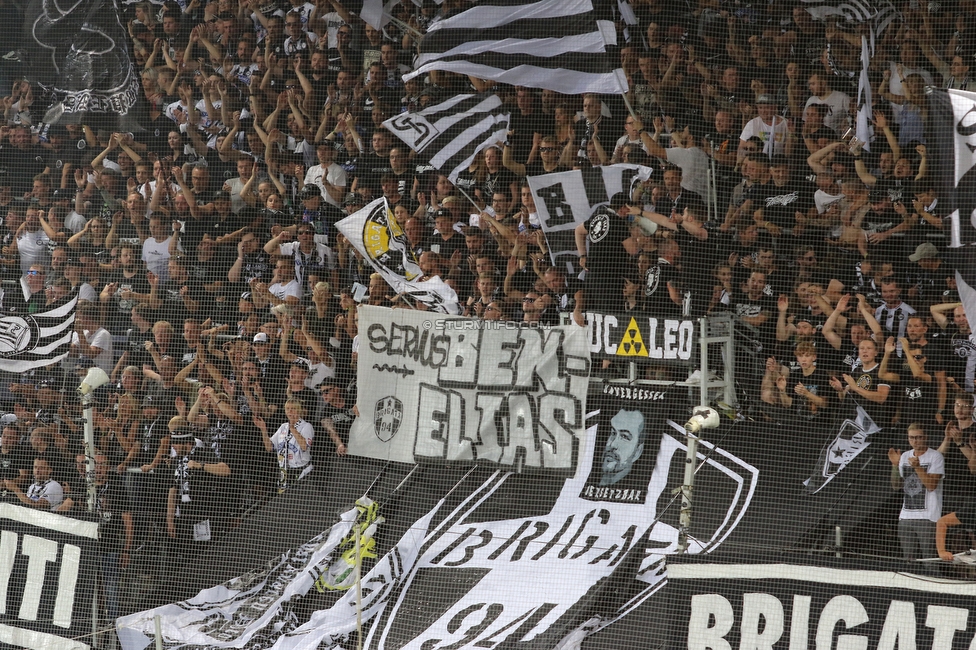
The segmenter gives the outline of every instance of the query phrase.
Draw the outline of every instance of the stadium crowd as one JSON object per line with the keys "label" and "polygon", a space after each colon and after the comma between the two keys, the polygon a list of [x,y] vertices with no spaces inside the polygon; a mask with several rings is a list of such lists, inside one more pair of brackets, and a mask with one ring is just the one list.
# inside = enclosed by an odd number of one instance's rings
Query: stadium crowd
{"label": "stadium crowd", "polygon": [[[870,151],[852,137],[861,44],[856,28],[797,3],[633,1],[637,25],[617,19],[620,64],[628,77],[630,113],[621,96],[567,96],[439,72],[407,82],[417,38],[440,15],[465,9],[467,2],[398,2],[384,31],[368,26],[341,0],[194,0],[123,4],[131,54],[141,74],[133,132],[114,132],[98,122],[42,126],[46,106],[28,79],[13,82],[0,133],[0,265],[4,314],[35,314],[77,296],[76,336],[68,360],[9,379],[0,453],[5,500],[58,511],[84,509],[84,456],[74,387],[90,366],[100,367],[112,378],[95,408],[98,504],[112,531],[104,547],[107,577],[158,529],[192,552],[239,524],[244,509],[312,475],[319,458],[344,455],[355,408],[357,304],[409,307],[335,229],[336,221],[383,195],[426,277],[440,276],[456,291],[464,314],[488,320],[555,323],[593,311],[644,311],[661,318],[733,313],[757,362],[738,369],[742,401],[752,418],[797,424],[798,436],[819,447],[839,406],[854,400],[899,448],[909,425],[925,434],[944,465],[942,482],[925,475],[922,505],[907,495],[902,516],[930,521],[932,550],[904,538],[906,556],[934,555],[934,520],[962,505],[976,470],[972,399],[976,346],[950,270],[944,265],[945,215],[927,166],[925,86],[975,89],[976,2],[898,3],[903,16],[887,29],[870,64],[875,100]],[[508,140],[484,150],[454,184],[382,127],[383,120],[463,92],[496,91],[512,111]],[[579,264],[553,266],[526,176],[622,162],[650,166],[655,172],[630,195],[617,195],[576,232]],[[913,495],[914,452],[892,452],[893,486]]]}

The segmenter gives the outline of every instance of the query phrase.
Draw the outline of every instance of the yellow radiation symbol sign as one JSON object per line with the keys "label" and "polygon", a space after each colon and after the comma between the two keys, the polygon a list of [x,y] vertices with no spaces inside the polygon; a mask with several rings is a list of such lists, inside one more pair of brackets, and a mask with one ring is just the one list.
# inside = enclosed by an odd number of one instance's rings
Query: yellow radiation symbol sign
{"label": "yellow radiation symbol sign", "polygon": [[643,341],[641,333],[637,325],[636,319],[632,317],[617,347],[616,355],[628,357],[648,357],[648,351]]}

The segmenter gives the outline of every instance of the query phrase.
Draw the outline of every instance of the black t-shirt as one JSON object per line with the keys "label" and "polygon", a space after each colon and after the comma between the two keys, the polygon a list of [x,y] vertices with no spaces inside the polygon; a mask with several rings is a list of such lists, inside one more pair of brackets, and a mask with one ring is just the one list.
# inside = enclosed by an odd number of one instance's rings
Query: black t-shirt
{"label": "black t-shirt", "polygon": [[[724,134],[716,133],[710,133],[703,136],[713,153],[729,154],[735,152],[739,145],[738,134],[728,133]],[[717,171],[720,171],[724,175],[729,175],[734,173],[734,165],[724,165],[715,159]]]}
{"label": "black t-shirt", "polygon": [[566,171],[568,171],[572,168],[560,164],[551,170],[546,170],[540,160],[537,160],[525,166],[525,177],[541,175]]}
{"label": "black t-shirt", "polygon": [[797,182],[790,182],[781,187],[771,183],[767,185],[764,201],[761,205],[754,204],[754,206],[763,208],[763,218],[782,228],[792,228],[796,225],[795,212],[799,211],[805,214],[813,203],[813,197],[808,191],[808,185]]}
{"label": "black t-shirt", "polygon": [[[832,399],[836,394],[829,384],[830,374],[818,364],[811,375],[805,377],[801,371],[791,373],[787,381],[788,391],[793,401],[792,410],[798,417],[809,419],[823,416],[829,408]],[[795,393],[794,389],[797,384],[801,384],[814,395],[826,399],[827,403],[822,407],[814,409],[806,397]]]}
{"label": "black t-shirt", "polygon": [[413,188],[415,177],[414,171],[410,169],[407,169],[398,174],[392,171],[390,172],[397,180],[397,192],[407,199],[409,199]]}
{"label": "black t-shirt", "polygon": [[321,400],[317,391],[305,387],[300,391],[294,391],[287,395],[287,399],[296,399],[302,404],[303,412],[303,418],[314,425],[314,419],[321,403]]}
{"label": "black t-shirt", "polygon": [[517,178],[512,172],[505,168],[502,168],[494,174],[487,173],[479,189],[481,193],[482,198],[486,203],[490,203],[492,194],[496,192],[504,193],[506,196],[510,196],[510,185],[516,182]]}
{"label": "black t-shirt", "polygon": [[940,335],[936,340],[942,343],[942,369],[946,370],[946,376],[954,378],[957,384],[968,392],[973,390],[974,372],[976,368],[976,335],[965,335],[952,326],[952,333]]}
{"label": "black t-shirt", "polygon": [[[168,428],[168,422],[161,417],[151,420],[141,420],[136,431],[136,443],[139,448],[138,454],[133,462],[132,466],[137,467],[151,463],[159,449],[160,441],[171,433]],[[164,450],[164,456],[168,450]]]}
{"label": "black t-shirt", "polygon": [[757,298],[753,298],[743,291],[734,291],[732,299],[733,312],[737,317],[746,318],[753,318],[764,314],[768,316],[764,323],[756,328],[765,334],[774,330],[778,314],[775,300],[771,296],[761,293]]}
{"label": "black t-shirt", "polygon": [[254,253],[245,254],[240,275],[240,281],[243,285],[247,285],[253,279],[264,281],[270,280],[272,273],[272,269],[269,255],[261,250]]}
{"label": "black t-shirt", "polygon": [[326,419],[330,420],[340,439],[344,442],[348,442],[350,429],[356,416],[352,408],[338,408],[326,403],[322,419]]}
{"label": "black t-shirt", "polygon": [[[970,473],[968,466],[968,459],[957,444],[950,442],[947,450],[944,454],[945,466],[945,474],[941,483],[943,488],[943,512],[957,512],[957,517],[962,521],[958,513],[959,509],[971,503],[973,493],[976,488],[976,476]],[[963,431],[963,440],[968,439],[969,429]]]}
{"label": "black t-shirt", "polygon": [[672,302],[668,287],[669,282],[681,293],[680,273],[675,266],[663,259],[659,259],[657,264],[649,268],[645,274],[643,289],[643,306],[651,315],[657,318],[673,318],[682,314],[682,305]]}
{"label": "black t-shirt", "polygon": [[913,377],[910,372],[900,375],[900,381],[893,387],[893,391],[897,390],[900,401],[901,415],[900,421],[906,425],[915,422],[922,423],[928,430],[928,425],[934,425],[937,408],[937,386],[935,382],[924,382]]}
{"label": "black t-shirt", "polygon": [[117,290],[111,301],[112,306],[108,311],[108,318],[105,327],[114,335],[122,335],[133,326],[130,318],[132,309],[137,302],[131,299],[122,299],[121,294],[125,291],[146,295],[152,291],[144,272],[140,270],[131,277],[126,277],[121,269],[112,273],[107,280],[108,284],[117,283]]}
{"label": "black t-shirt", "polygon": [[467,169],[459,172],[459,173],[454,183],[455,187],[460,191],[470,196],[474,196],[475,190],[478,186],[478,182],[475,173]]}
{"label": "black t-shirt", "polygon": [[547,120],[552,121],[546,115],[536,112],[526,115],[519,111],[514,111],[510,119],[510,129],[515,132],[509,139],[510,153],[515,161],[524,164],[530,154],[535,134],[545,135],[553,129],[545,127]]}
{"label": "black t-shirt", "polygon": [[117,553],[122,551],[125,542],[123,514],[130,510],[125,488],[120,477],[109,474],[105,483],[96,486],[96,506],[99,519],[99,540],[101,553]]}
{"label": "black t-shirt", "polygon": [[60,175],[65,164],[72,164],[76,169],[81,159],[81,151],[75,146],[76,142],[68,141],[60,150],[48,149],[44,149],[45,153],[44,157],[45,165],[51,169],[52,174]]}
{"label": "black t-shirt", "polygon": [[[848,394],[847,399],[853,399],[855,403],[863,408],[877,425],[883,428],[887,425],[887,416],[889,412],[888,405],[893,393],[890,389],[888,400],[883,403],[876,403],[861,396],[851,389]],[[877,378],[880,364],[876,364],[872,369],[867,371],[861,365],[853,373],[849,373],[859,388],[875,391],[882,385],[891,385]],[[842,378],[842,385],[846,385]]]}
{"label": "black t-shirt", "polygon": [[607,206],[602,206],[596,209],[586,225],[588,245],[586,266],[587,270],[584,286],[586,297],[585,308],[590,309],[612,311],[623,308],[622,278],[629,269],[627,255],[622,243],[630,236],[629,223]]}
{"label": "black t-shirt", "polygon": [[463,255],[467,251],[465,237],[455,232],[453,236],[446,240],[439,235],[435,235],[428,240],[428,250],[439,253],[444,258],[449,260],[456,251],[460,251]]}
{"label": "black t-shirt", "polygon": [[45,165],[45,151],[39,147],[32,145],[22,150],[10,144],[5,144],[0,147],[0,167],[6,180],[11,185],[14,196],[20,196],[31,191],[34,177],[43,172]]}
{"label": "black t-shirt", "polygon": [[357,165],[356,174],[359,184],[368,186],[376,190],[380,189],[382,175],[393,172],[390,165],[389,156],[380,156],[374,153],[370,153],[360,158]]}
{"label": "black t-shirt", "polygon": [[2,481],[7,480],[16,480],[20,475],[20,470],[26,470],[29,475],[32,470],[31,458],[22,445],[18,445],[5,453],[0,453],[0,488],[2,488]]}
{"label": "black t-shirt", "polygon": [[186,286],[188,293],[188,298],[193,301],[199,302],[206,299],[202,287],[189,280],[185,283],[178,283],[172,279],[158,286],[158,295],[162,302],[159,312],[160,320],[165,320],[177,327],[192,315],[187,307],[181,294],[181,290]]}
{"label": "black t-shirt", "polygon": [[743,193],[743,201],[752,201],[751,210],[753,211],[743,217],[750,221],[754,215],[752,213],[761,208],[765,208],[766,199],[772,192],[775,196],[774,186],[772,182],[764,184],[754,183],[747,188]]}
{"label": "black t-shirt", "polygon": [[[192,533],[192,526],[216,514],[218,506],[221,505],[217,497],[218,482],[228,478],[219,478],[205,471],[202,466],[208,464],[216,464],[220,461],[209,446],[200,445],[193,448],[189,456],[173,458],[172,468],[173,484],[176,488],[175,502],[176,506],[176,519],[181,537]],[[200,469],[189,469],[187,462],[191,459],[201,464]]]}

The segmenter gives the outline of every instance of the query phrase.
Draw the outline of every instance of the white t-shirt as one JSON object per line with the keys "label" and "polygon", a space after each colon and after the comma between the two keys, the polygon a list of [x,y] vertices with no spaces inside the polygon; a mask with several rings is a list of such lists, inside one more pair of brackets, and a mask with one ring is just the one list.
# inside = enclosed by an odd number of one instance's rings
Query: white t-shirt
{"label": "white t-shirt", "polygon": [[78,292],[78,298],[79,302],[96,302],[98,299],[98,294],[92,285],[84,281],[79,287]]}
{"label": "white t-shirt", "polygon": [[325,185],[323,179],[332,185],[344,189],[347,185],[347,178],[346,171],[336,164],[332,162],[326,170],[321,164],[310,167],[307,172],[304,181],[306,185],[313,184],[317,185],[321,190],[325,201],[338,208],[342,207],[340,203],[334,199],[325,189]]}
{"label": "white t-shirt", "polygon": [[323,22],[325,22],[328,41],[328,48],[337,48],[337,33],[340,27],[346,24],[338,12],[332,11],[319,16]]}
{"label": "white t-shirt", "polygon": [[847,94],[835,90],[823,100],[816,96],[811,96],[806,102],[805,107],[815,104],[819,104],[827,106],[829,110],[824,118],[824,125],[841,135],[846,131],[849,126],[848,121],[848,113],[851,98]]}
{"label": "white t-shirt", "polygon": [[777,114],[773,119],[773,125],[768,125],[764,123],[761,117],[754,118],[747,123],[740,134],[740,140],[746,141],[755,136],[759,137],[764,144],[763,153],[771,157],[775,155],[786,155],[786,142],[788,134],[788,125],[785,119]]}
{"label": "white t-shirt", "polygon": [[295,427],[306,441],[306,450],[301,450],[290,430],[288,422],[283,423],[270,438],[280,468],[303,468],[311,462],[311,448],[314,435],[314,429],[312,425],[301,418]]}
{"label": "white t-shirt", "polygon": [[17,239],[17,245],[20,258],[21,271],[24,275],[29,270],[31,265],[38,264],[48,267],[50,256],[49,250],[50,240],[47,235],[41,228],[33,232],[24,231]]}
{"label": "white t-shirt", "polygon": [[674,147],[666,150],[668,162],[676,165],[682,169],[682,187],[697,194],[703,198],[707,197],[707,178],[709,158],[702,150],[696,147],[684,148]]}
{"label": "white t-shirt", "polygon": [[[899,519],[921,519],[935,522],[942,516],[942,506],[943,484],[940,479],[936,490],[929,490],[923,485],[914,468],[909,463],[909,459],[916,453],[910,449],[902,454],[899,463],[899,472],[904,481],[902,490],[903,496],[903,504]],[[930,448],[919,457],[920,466],[929,474],[945,475],[944,456],[936,449]]]}
{"label": "white t-shirt", "polygon": [[282,301],[286,301],[287,296],[292,296],[300,300],[302,296],[301,286],[299,284],[296,280],[292,280],[287,283],[283,284],[279,282],[272,285],[268,288],[269,292],[279,300]]}
{"label": "white t-shirt", "polygon": [[169,248],[171,241],[171,236],[161,242],[157,241],[154,237],[149,237],[143,242],[141,259],[146,265],[147,270],[159,276],[161,282],[165,282],[169,279],[168,270],[168,262],[170,258]]}
{"label": "white t-shirt", "polygon": [[244,181],[239,177],[234,177],[225,181],[223,188],[229,192],[231,201],[231,209],[234,214],[240,213],[247,205],[240,193],[244,185]]}
{"label": "white t-shirt", "polygon": [[82,231],[87,222],[87,218],[72,209],[65,218],[64,223],[66,228],[75,234]]}
{"label": "white t-shirt", "polygon": [[113,343],[111,335],[105,328],[100,328],[93,332],[85,331],[85,337],[88,344],[95,347],[99,348],[101,351],[93,360],[97,366],[108,373],[112,372],[114,359],[113,352]]}

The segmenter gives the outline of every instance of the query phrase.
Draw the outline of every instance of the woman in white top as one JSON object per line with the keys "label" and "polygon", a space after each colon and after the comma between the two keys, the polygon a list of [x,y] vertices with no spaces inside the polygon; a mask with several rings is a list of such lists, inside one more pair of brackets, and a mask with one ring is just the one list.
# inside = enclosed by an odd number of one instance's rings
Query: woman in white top
{"label": "woman in white top", "polygon": [[286,401],[284,409],[287,421],[281,424],[273,435],[269,437],[267,427],[263,419],[257,416],[252,417],[254,424],[261,432],[266,451],[276,453],[279,468],[279,493],[283,492],[289,487],[289,482],[304,479],[313,469],[311,462],[311,448],[314,435],[314,426],[303,419],[303,408],[301,402],[295,398]]}

